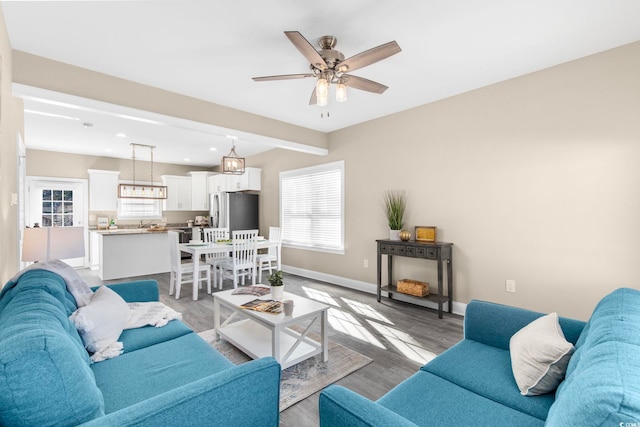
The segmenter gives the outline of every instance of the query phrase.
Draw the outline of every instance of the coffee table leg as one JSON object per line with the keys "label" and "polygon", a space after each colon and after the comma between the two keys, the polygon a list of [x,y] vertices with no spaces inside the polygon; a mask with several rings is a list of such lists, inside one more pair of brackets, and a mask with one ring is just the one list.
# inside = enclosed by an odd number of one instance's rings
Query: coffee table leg
{"label": "coffee table leg", "polygon": [[323,353],[323,361],[326,362],[328,361],[328,341],[327,326],[327,322],[328,310],[323,310],[321,316],[321,337]]}
{"label": "coffee table leg", "polygon": [[280,328],[276,327],[277,328],[272,329],[272,354],[275,359],[280,363],[281,362],[280,357]]}

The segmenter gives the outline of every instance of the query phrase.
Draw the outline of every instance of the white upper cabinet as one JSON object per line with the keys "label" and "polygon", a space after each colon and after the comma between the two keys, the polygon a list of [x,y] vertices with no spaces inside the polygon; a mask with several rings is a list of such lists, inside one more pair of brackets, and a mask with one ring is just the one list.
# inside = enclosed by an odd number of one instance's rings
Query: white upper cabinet
{"label": "white upper cabinet", "polygon": [[208,177],[208,188],[210,193],[220,192],[224,192],[229,191],[230,183],[229,179],[232,175],[220,174],[216,174]]}
{"label": "white upper cabinet", "polygon": [[117,196],[119,171],[111,171],[88,169],[89,179],[89,211],[117,211]]}
{"label": "white upper cabinet", "polygon": [[181,210],[188,211],[192,211],[192,177],[163,175],[162,180],[163,185],[167,186],[167,198],[163,202],[163,210],[172,211],[177,211]]}
{"label": "white upper cabinet", "polygon": [[209,211],[209,178],[212,174],[211,172],[201,171],[188,172],[191,177],[191,210],[198,211]]}
{"label": "white upper cabinet", "polygon": [[227,192],[252,191],[261,191],[261,169],[257,168],[245,168],[245,173],[241,175],[236,175],[218,174],[209,177],[209,192],[218,192],[222,191]]}

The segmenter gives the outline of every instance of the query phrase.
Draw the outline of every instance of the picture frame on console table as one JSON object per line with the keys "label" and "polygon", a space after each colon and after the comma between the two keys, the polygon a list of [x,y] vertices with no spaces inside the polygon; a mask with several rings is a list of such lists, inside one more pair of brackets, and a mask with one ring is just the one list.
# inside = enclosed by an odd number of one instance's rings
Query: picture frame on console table
{"label": "picture frame on console table", "polygon": [[415,240],[418,242],[435,243],[437,238],[437,227],[433,226],[415,226]]}

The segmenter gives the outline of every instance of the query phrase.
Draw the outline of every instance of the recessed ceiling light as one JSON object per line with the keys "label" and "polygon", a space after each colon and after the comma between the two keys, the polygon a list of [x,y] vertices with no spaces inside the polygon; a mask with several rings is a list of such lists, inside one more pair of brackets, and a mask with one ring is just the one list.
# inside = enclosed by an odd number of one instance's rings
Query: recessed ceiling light
{"label": "recessed ceiling light", "polygon": [[128,136],[124,133],[117,133],[116,136],[120,138],[125,138]]}
{"label": "recessed ceiling light", "polygon": [[107,148],[103,150],[105,151],[103,152],[111,153],[112,151],[112,149]]}
{"label": "recessed ceiling light", "polygon": [[184,158],[184,161],[188,162],[191,160],[188,158]]}
{"label": "recessed ceiling light", "polygon": [[215,147],[210,147],[209,150],[212,151],[217,151],[217,148]]}

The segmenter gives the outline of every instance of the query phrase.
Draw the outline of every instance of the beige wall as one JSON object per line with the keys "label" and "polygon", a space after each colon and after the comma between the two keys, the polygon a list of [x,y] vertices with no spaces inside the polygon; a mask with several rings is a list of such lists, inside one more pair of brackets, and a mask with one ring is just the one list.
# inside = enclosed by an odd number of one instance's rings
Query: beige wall
{"label": "beige wall", "polygon": [[[118,159],[114,158],[61,153],[39,150],[27,150],[26,170],[28,176],[88,179],[88,169],[120,171],[119,180],[132,180],[132,161],[128,159]],[[210,170],[203,168],[196,168],[192,166],[160,163],[154,162],[154,181],[159,182],[162,175],[171,175],[186,176],[189,171],[196,171]],[[163,216],[167,218],[168,223],[185,223],[189,219],[193,219],[197,215],[205,215],[209,212],[191,211],[164,211]],[[150,177],[150,171],[149,162],[138,162],[136,164],[136,175],[138,181],[148,181]],[[90,214],[116,217],[116,211],[91,211]],[[118,224],[138,224],[140,221],[122,221]]]}
{"label": "beige wall", "polygon": [[[389,235],[380,205],[384,189],[404,189],[409,195],[407,226],[411,231],[415,225],[437,225],[440,240],[454,242],[454,300],[465,303],[476,298],[586,319],[601,296],[622,285],[640,288],[640,239],[640,166],[640,42],[332,133],[329,137],[330,156],[322,158],[276,150],[251,158],[253,165],[263,169],[264,182],[262,227],[278,224],[278,172],[344,158],[346,171],[346,255],[284,249],[284,264],[374,284],[376,280],[376,240]],[[425,279],[435,284],[435,266],[415,260],[397,258],[397,278]],[[516,294],[505,293],[505,279],[516,279]],[[369,259],[369,268],[363,268],[363,259]]]}
{"label": "beige wall", "polygon": [[12,75],[12,52],[3,15],[0,8],[0,236],[0,287],[15,274],[18,265],[17,246],[18,237],[17,233],[18,225],[17,205],[11,205],[11,194],[17,194],[17,135],[23,131],[23,107],[21,101],[13,98],[11,89]]}

